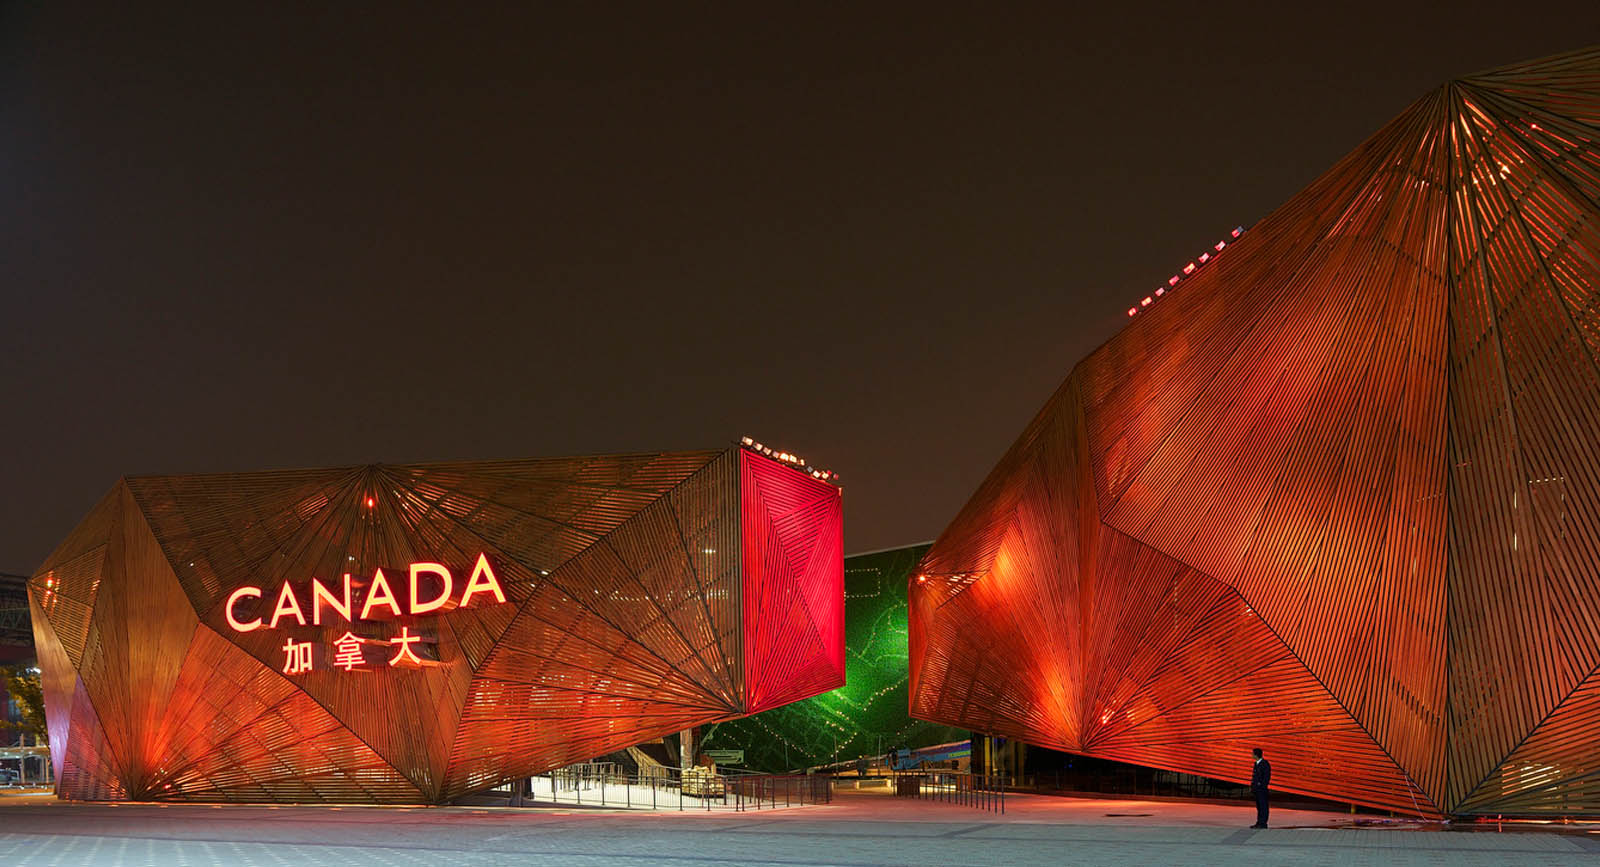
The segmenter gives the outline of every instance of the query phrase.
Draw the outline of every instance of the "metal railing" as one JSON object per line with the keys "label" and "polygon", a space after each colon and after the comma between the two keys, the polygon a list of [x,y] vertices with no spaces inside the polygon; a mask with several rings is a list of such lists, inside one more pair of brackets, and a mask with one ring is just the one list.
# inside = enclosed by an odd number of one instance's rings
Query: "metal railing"
{"label": "metal railing", "polygon": [[731,774],[692,769],[686,774],[674,768],[653,768],[642,774],[626,774],[614,763],[591,763],[561,768],[523,780],[512,787],[510,802],[514,806],[555,805],[629,809],[691,811],[745,811],[830,803],[832,799],[832,778],[824,775],[736,773]]}
{"label": "metal railing", "polygon": [[775,775],[758,774],[725,777],[727,791],[734,800],[734,809],[741,811],[755,809],[786,807],[805,804],[823,804],[832,802],[832,778],[824,775]]}
{"label": "metal railing", "polygon": [[1005,814],[1006,778],[1000,775],[980,775],[951,771],[908,771],[894,773],[894,794],[898,796],[945,802]]}

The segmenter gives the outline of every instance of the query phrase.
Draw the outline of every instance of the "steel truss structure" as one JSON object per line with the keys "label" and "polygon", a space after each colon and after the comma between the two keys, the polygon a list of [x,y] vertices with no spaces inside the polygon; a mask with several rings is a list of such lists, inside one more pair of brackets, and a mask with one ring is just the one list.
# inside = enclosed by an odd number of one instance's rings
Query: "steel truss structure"
{"label": "steel truss structure", "polygon": [[[221,475],[126,478],[114,487],[28,582],[59,796],[78,799],[435,803],[694,726],[754,713],[838,687],[844,680],[840,489],[748,449],[493,462],[395,465]],[[378,594],[373,567],[382,567],[402,597],[409,563],[470,564],[481,554],[496,572],[504,603],[488,594],[425,614],[335,617],[335,608],[301,602],[308,626],[272,611],[281,587],[353,573],[368,598]],[[387,648],[353,650],[342,669],[321,649],[345,637],[353,646],[394,643],[393,633],[427,638],[419,664],[386,664]],[[302,671],[285,663],[286,638],[319,647]],[[247,584],[262,588],[262,600],[235,596]]]}
{"label": "steel truss structure", "polygon": [[1600,812],[1600,148],[1600,50],[1590,49],[1454,80],[1410,107],[1078,364],[925,557],[909,588],[913,716],[1090,755],[1238,781],[1249,779],[1251,746],[1268,751],[1275,788],[1422,814],[1563,814]]}

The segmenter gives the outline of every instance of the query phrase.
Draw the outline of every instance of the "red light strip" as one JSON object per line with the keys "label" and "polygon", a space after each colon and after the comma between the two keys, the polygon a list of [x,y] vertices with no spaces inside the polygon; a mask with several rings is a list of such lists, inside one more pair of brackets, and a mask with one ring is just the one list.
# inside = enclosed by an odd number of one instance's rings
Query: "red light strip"
{"label": "red light strip", "polygon": [[1182,267],[1179,273],[1170,277],[1164,286],[1158,287],[1152,294],[1141,299],[1139,303],[1129,308],[1126,313],[1130,318],[1135,316],[1144,308],[1148,307],[1187,277],[1192,276],[1201,267],[1216,259],[1229,242],[1238,239],[1245,231],[1245,227],[1239,226],[1232,230],[1229,237],[1214,244],[1212,250],[1202,254]]}

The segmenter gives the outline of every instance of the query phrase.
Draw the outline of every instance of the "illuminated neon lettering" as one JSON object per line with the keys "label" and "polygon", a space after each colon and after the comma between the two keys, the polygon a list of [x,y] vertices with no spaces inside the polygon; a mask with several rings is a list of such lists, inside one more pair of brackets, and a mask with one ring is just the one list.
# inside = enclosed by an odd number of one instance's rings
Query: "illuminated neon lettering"
{"label": "illuminated neon lettering", "polygon": [[342,588],[343,597],[342,601],[334,596],[317,578],[312,578],[313,614],[313,625],[322,625],[322,612],[324,603],[348,622],[352,620],[352,586],[350,573],[344,573]]}
{"label": "illuminated neon lettering", "polygon": [[348,672],[354,668],[362,666],[365,660],[361,650],[362,640],[348,631],[335,642],[336,652],[334,658],[334,665]]}
{"label": "illuminated neon lettering", "polygon": [[361,614],[361,619],[366,620],[372,619],[372,612],[375,607],[381,606],[387,606],[394,615],[398,617],[402,614],[398,601],[394,595],[381,568],[375,571],[372,585],[368,590]]}
{"label": "illuminated neon lettering", "polygon": [[244,586],[236,589],[229,595],[225,608],[225,615],[229,625],[237,632],[249,632],[263,627],[262,620],[258,617],[250,621],[241,621],[236,618],[234,612],[235,605],[238,600],[245,597],[250,597],[258,599],[261,597],[261,589],[253,586]]}
{"label": "illuminated neon lettering", "polygon": [[466,607],[474,594],[484,592],[492,594],[497,602],[502,603],[507,601],[496,576],[493,572],[487,559],[486,554],[480,553],[470,578],[463,592],[460,607]]}
{"label": "illuminated neon lettering", "polygon": [[404,661],[413,665],[421,665],[423,660],[412,651],[410,646],[421,642],[422,637],[409,635],[409,627],[403,627],[401,635],[390,640],[391,646],[398,646],[399,650],[394,657],[389,660],[389,665],[394,666],[400,664]]}
{"label": "illuminated neon lettering", "polygon": [[300,674],[313,669],[312,646],[311,642],[297,642],[291,637],[282,648],[286,654],[286,662],[283,670],[284,674],[291,675]]}
{"label": "illuminated neon lettering", "polygon": [[[319,578],[311,577],[307,589],[287,582],[280,586],[272,615],[241,620],[237,609],[242,599],[264,599],[260,586],[241,586],[231,592],[224,607],[224,616],[233,631],[244,633],[264,628],[275,629],[288,626],[287,620],[306,627],[305,604],[301,599],[302,592],[309,594],[311,625],[320,626],[343,619],[346,623],[441,612],[470,605],[476,596],[492,596],[495,603],[507,603],[507,596],[486,554],[480,553],[467,581],[461,589],[459,601],[455,600],[456,584],[452,569],[445,564],[429,561],[409,563],[408,593],[402,600],[381,568],[375,569],[371,583],[363,590],[358,589],[349,572],[342,574],[342,584],[333,589]],[[436,590],[426,576],[437,576],[440,585]]]}
{"label": "illuminated neon lettering", "polygon": [[279,619],[286,614],[292,614],[297,623],[302,626],[307,625],[302,611],[289,583],[285,583],[281,588],[273,615],[269,624],[269,628],[278,628]]}
{"label": "illuminated neon lettering", "polygon": [[[413,615],[437,610],[445,606],[453,592],[453,577],[448,568],[441,564],[424,562],[411,564],[409,574],[409,612]],[[429,573],[439,576],[443,585],[440,594],[433,600],[419,601],[419,576],[425,573]]]}

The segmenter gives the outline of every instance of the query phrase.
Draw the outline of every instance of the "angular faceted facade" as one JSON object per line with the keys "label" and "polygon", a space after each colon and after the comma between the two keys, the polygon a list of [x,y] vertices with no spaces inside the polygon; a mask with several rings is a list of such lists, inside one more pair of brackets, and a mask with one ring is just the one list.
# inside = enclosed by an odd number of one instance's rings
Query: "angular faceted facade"
{"label": "angular faceted facade", "polygon": [[77,799],[434,803],[693,726],[750,714],[839,686],[844,676],[840,491],[803,472],[746,449],[497,462],[393,465],[226,475],[127,478],[117,484],[28,582],[59,796]]}
{"label": "angular faceted facade", "polygon": [[1600,146],[1600,51],[1588,50],[1454,81],[1416,103],[1080,363],[925,557],[909,593],[913,715],[1083,754],[1243,781],[1256,745],[1273,760],[1275,788],[1422,814],[1600,813]]}

